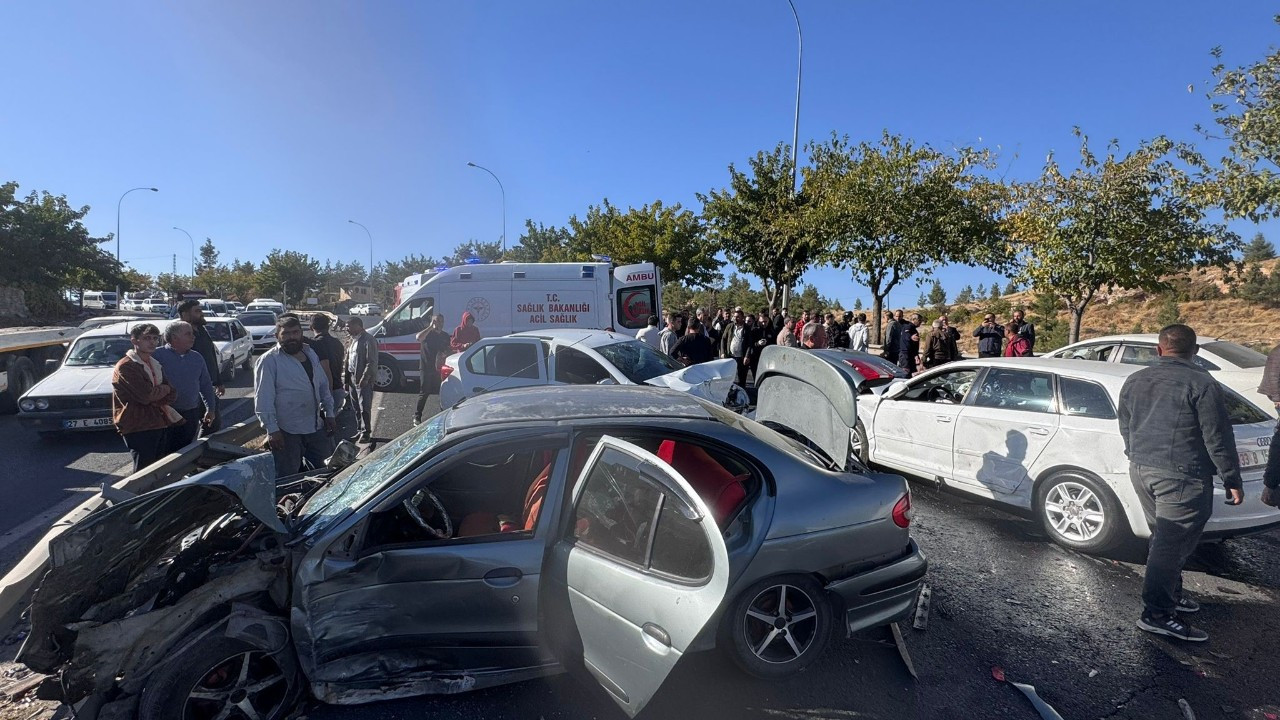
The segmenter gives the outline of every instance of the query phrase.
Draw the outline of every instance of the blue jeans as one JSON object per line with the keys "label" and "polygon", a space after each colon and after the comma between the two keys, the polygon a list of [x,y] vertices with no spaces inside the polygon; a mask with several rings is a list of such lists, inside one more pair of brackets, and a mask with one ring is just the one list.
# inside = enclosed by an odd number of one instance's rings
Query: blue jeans
{"label": "blue jeans", "polygon": [[1198,478],[1167,470],[1130,463],[1130,474],[1152,532],[1144,579],[1143,602],[1147,613],[1158,616],[1173,615],[1182,590],[1182,570],[1186,561],[1197,547],[1204,528],[1212,513],[1213,489],[1212,478]]}

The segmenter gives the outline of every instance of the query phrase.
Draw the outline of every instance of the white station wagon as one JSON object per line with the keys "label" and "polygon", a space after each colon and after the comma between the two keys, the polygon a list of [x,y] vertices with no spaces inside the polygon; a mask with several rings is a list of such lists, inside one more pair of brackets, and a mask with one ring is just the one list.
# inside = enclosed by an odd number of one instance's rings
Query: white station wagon
{"label": "white station wagon", "polygon": [[[1062,545],[1089,552],[1100,552],[1119,545],[1127,536],[1150,537],[1150,530],[1131,479],[1116,415],[1119,393],[1127,376],[1143,368],[1134,365],[1033,358],[994,358],[950,363],[906,381],[896,381],[859,397],[853,448],[864,461],[935,481],[950,489],[986,498],[1035,515],[1051,538]],[[1280,510],[1261,504],[1262,477],[1276,420],[1229,388],[1224,388],[1242,467],[1245,499],[1239,506],[1227,506],[1220,480],[1216,480],[1214,513],[1206,528],[1206,538],[1247,534],[1280,524]]]}

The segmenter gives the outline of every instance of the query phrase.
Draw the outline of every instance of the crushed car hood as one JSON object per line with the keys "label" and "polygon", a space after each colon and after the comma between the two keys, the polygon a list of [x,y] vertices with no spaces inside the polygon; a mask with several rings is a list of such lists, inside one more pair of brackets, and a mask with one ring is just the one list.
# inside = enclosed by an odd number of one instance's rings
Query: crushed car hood
{"label": "crushed car hood", "polygon": [[105,608],[125,595],[131,581],[160,560],[165,552],[199,529],[229,513],[248,513],[279,534],[288,530],[276,513],[274,462],[270,454],[259,454],[221,465],[174,484],[160,488],[94,512],[49,543],[49,569],[33,596],[31,611],[32,631],[18,658],[37,671],[49,672],[70,656],[77,631],[74,626],[101,604],[103,616],[112,614]]}
{"label": "crushed car hood", "polygon": [[649,379],[645,384],[673,389],[686,392],[719,405],[725,404],[735,386],[734,381],[736,377],[736,362],[732,359],[723,359],[689,366],[677,371]]}

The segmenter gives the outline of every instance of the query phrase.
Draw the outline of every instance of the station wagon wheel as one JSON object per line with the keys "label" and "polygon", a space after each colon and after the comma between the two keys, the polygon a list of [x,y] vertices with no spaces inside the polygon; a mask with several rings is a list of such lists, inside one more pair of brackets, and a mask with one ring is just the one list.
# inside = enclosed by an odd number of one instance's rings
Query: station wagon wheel
{"label": "station wagon wheel", "polygon": [[750,674],[767,679],[777,679],[792,675],[807,666],[821,655],[831,635],[832,611],[823,589],[811,578],[802,574],[769,578],[756,583],[741,594],[724,619],[721,641],[736,663]]}
{"label": "station wagon wheel", "polygon": [[301,692],[302,683],[292,653],[292,643],[274,654],[246,642],[225,636],[213,635],[189,646],[165,660],[160,669],[144,689],[138,708],[140,720],[282,720],[292,712]]}
{"label": "station wagon wheel", "polygon": [[1037,489],[1036,509],[1045,532],[1056,542],[1065,546],[1087,552],[1103,552],[1116,546],[1125,536],[1125,519],[1113,494],[1100,481],[1086,474],[1073,471],[1066,471],[1054,475]]}

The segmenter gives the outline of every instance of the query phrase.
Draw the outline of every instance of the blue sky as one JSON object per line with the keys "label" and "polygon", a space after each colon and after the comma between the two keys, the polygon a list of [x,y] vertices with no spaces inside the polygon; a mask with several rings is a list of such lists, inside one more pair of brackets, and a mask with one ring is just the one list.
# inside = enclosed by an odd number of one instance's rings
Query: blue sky
{"label": "blue sky", "polygon": [[[51,2],[5,3],[0,12],[0,57],[7,74],[0,114],[0,179],[19,181],[22,191],[51,190],[92,209],[86,222],[94,234],[114,232],[119,194],[141,184],[161,190],[129,194],[122,211],[122,259],[150,274],[189,266],[190,244],[174,225],[215,241],[223,257],[259,260],[273,247],[304,251],[321,258],[368,262],[369,245],[353,218],[373,231],[375,261],[417,253],[440,256],[467,239],[498,240],[502,229],[500,195],[492,177],[466,165],[469,160],[492,169],[506,186],[508,241],[516,243],[526,218],[556,226],[605,198],[622,207],[660,200],[699,209],[695,194],[727,184],[727,167],[792,136],[796,35],[786,0],[603,2],[580,0],[441,2],[256,2]],[[1210,47],[1222,44],[1228,64],[1258,59],[1280,37],[1263,2],[856,2],[852,0],[795,0],[806,32],[800,142],[837,132],[872,139],[885,128],[933,145],[980,144],[998,150],[1011,178],[1034,178],[1051,149],[1070,159],[1077,147],[1070,128],[1079,124],[1098,142],[1116,136],[1127,147],[1156,133],[1196,141],[1193,125],[1212,121],[1201,87],[1210,77]],[[805,278],[846,305],[870,296],[838,269],[816,269]],[[950,292],[997,279],[986,271],[947,267],[936,274]],[[891,295],[890,304],[913,303],[920,290],[911,282]],[[1240,222],[1233,228],[1248,238],[1256,227]]]}

